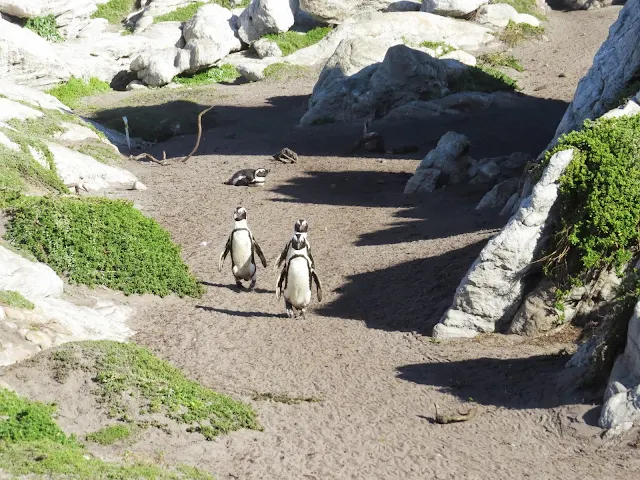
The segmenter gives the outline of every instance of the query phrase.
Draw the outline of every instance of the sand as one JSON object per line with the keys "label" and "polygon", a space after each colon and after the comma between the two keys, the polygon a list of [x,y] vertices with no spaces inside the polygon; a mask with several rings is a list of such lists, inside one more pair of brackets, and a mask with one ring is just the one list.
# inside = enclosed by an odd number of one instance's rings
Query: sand
{"label": "sand", "polygon": [[[538,340],[487,334],[470,341],[436,342],[426,336],[449,305],[457,285],[484,244],[507,220],[493,212],[478,213],[473,209],[485,191],[469,185],[445,189],[421,198],[404,198],[402,188],[420,160],[446,131],[453,129],[469,136],[473,144],[471,155],[478,158],[524,151],[536,155],[547,145],[581,77],[617,15],[619,6],[591,12],[550,13],[549,42],[535,42],[513,49],[528,70],[518,76],[526,95],[513,110],[489,110],[474,116],[375,125],[390,144],[417,143],[421,150],[411,157],[343,156],[362,128],[357,124],[296,128],[313,86],[313,79],[214,87],[223,94],[213,112],[217,127],[204,133],[201,149],[189,162],[169,167],[136,163],[127,165],[150,189],[125,195],[160,222],[183,249],[183,258],[207,289],[199,300],[170,298],[140,304],[131,326],[138,332],[133,338],[205,385],[250,402],[257,411],[265,432],[241,431],[204,443],[197,434],[170,437],[155,432],[128,448],[171,463],[188,462],[210,471],[219,479],[323,479],[514,479],[637,478],[640,458],[627,439],[604,440],[597,425],[600,392],[570,392],[562,369],[575,347],[573,329]],[[306,218],[325,298],[319,305],[315,299],[305,320],[285,318],[283,303],[275,301],[273,264],[299,217]],[[219,274],[216,262],[231,229],[233,209],[240,203],[248,209],[248,221],[270,264],[266,270],[259,266],[257,290],[250,292],[236,290],[228,262]],[[222,185],[237,169],[266,166],[272,170],[264,188],[241,188]],[[433,422],[435,402],[445,414],[475,404],[478,414],[468,422],[440,425]],[[175,138],[152,149],[157,156],[165,149],[169,158],[185,156],[194,144],[194,135]],[[254,392],[318,397],[321,401],[294,405],[250,399]],[[286,146],[300,153],[300,163],[291,166],[268,161],[270,156]],[[62,424],[71,429],[75,417],[62,406]]]}

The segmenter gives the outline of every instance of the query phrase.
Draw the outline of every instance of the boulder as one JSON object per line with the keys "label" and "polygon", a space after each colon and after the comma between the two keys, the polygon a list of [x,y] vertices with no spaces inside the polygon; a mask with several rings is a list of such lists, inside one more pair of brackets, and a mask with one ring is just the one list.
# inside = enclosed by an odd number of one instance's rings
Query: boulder
{"label": "boulder", "polygon": [[501,182],[496,185],[486,194],[483,197],[478,204],[475,209],[479,210],[497,208],[502,208],[516,191],[517,191],[519,183],[519,178],[512,178]]}
{"label": "boulder", "polygon": [[138,79],[150,86],[163,86],[171,82],[175,76],[185,71],[189,68],[191,58],[197,54],[173,47],[155,51],[145,52],[138,56],[131,62],[130,69],[137,74]]}
{"label": "boulder", "polygon": [[42,117],[43,113],[21,103],[5,98],[0,98],[0,122],[6,122],[13,119],[22,121],[35,118]]}
{"label": "boulder", "polygon": [[55,297],[61,295],[63,290],[63,282],[50,267],[42,263],[32,262],[5,248],[0,245],[0,286],[0,290],[9,290],[16,291],[28,298],[38,298]]}
{"label": "boulder", "polygon": [[265,38],[262,38],[253,43],[253,47],[257,54],[259,58],[272,57],[282,57],[282,52],[279,47],[276,43]]}
{"label": "boulder", "polygon": [[476,23],[492,28],[504,29],[510,21],[516,23],[526,23],[535,26],[539,26],[540,22],[537,18],[531,15],[518,13],[514,7],[508,4],[500,3],[482,5],[476,12],[473,19]]}
{"label": "boulder", "polygon": [[154,49],[162,49],[174,47],[181,48],[184,46],[183,31],[182,22],[161,22],[150,26],[138,35],[135,37],[142,37],[151,41]]}
{"label": "boulder", "polygon": [[595,55],[592,66],[584,77],[579,82],[572,101],[559,124],[550,147],[554,145],[560,135],[567,133],[580,127],[585,119],[593,119],[599,117],[608,111],[640,69],[640,50],[637,45],[640,37],[640,2],[627,2],[620,12],[617,21],[610,27],[608,37]]}
{"label": "boulder", "polygon": [[560,320],[554,307],[555,299],[555,289],[551,281],[543,281],[536,288],[525,300],[515,315],[508,329],[508,333],[532,337],[548,331],[554,328]]}
{"label": "boulder", "polygon": [[142,10],[135,12],[128,17],[129,25],[135,25],[135,34],[140,33],[150,26],[154,24],[154,18],[174,11],[198,2],[200,0],[142,0],[141,4]]}
{"label": "boulder", "polygon": [[474,12],[482,5],[487,4],[490,0],[423,0],[422,3],[421,11],[446,16],[459,18],[464,17]]}
{"label": "boulder", "polygon": [[[374,12],[387,10],[389,6],[395,3],[401,3],[390,0],[343,0],[339,1],[331,0],[300,0],[300,10],[306,12],[319,21],[331,24],[340,24],[349,19],[365,18]],[[408,11],[406,10],[392,10],[395,11]]]}
{"label": "boulder", "polygon": [[321,118],[329,118],[339,121],[345,121],[372,117],[379,118],[398,106],[420,99],[441,98],[446,93],[446,72],[443,64],[431,56],[403,45],[396,45],[388,49],[383,62],[366,67],[353,76],[327,82],[329,75],[324,80],[323,87],[315,90],[310,100],[310,108],[300,121],[302,125],[310,124]]}
{"label": "boulder", "polygon": [[420,11],[422,6],[421,2],[408,0],[398,0],[388,5],[385,11],[388,12],[399,12]]}
{"label": "boulder", "polygon": [[476,335],[480,332],[495,332],[501,324],[512,318],[524,294],[524,279],[532,267],[532,261],[538,253],[549,233],[546,228],[550,220],[549,213],[554,204],[558,194],[558,180],[573,157],[573,150],[563,150],[552,156],[539,181],[535,186],[530,196],[523,200],[516,213],[508,222],[501,232],[490,240],[470,268],[457,289],[452,305],[433,329],[433,336],[439,338],[468,337]]}
{"label": "boulder", "polygon": [[252,0],[251,4],[246,8],[238,18],[238,35],[243,42],[250,44],[264,35],[270,33],[278,33],[287,31],[294,25],[294,18],[295,6],[292,6],[290,0]]}
{"label": "boulder", "polygon": [[451,131],[441,137],[435,149],[425,156],[417,168],[415,173],[408,181],[404,190],[405,195],[421,192],[431,192],[435,190],[442,174],[447,177],[447,183],[460,183],[464,178],[469,166],[468,152],[471,144],[467,136]]}

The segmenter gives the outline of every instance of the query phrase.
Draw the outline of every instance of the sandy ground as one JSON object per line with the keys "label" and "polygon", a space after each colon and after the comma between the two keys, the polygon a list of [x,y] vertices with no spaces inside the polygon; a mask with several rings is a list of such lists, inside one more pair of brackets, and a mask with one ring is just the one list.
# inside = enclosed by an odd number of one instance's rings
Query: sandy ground
{"label": "sandy ground", "polygon": [[[419,161],[446,131],[453,129],[469,136],[473,143],[471,155],[478,157],[524,151],[536,154],[547,145],[578,83],[620,9],[616,7],[592,12],[550,14],[549,42],[536,42],[513,49],[528,70],[519,76],[527,95],[513,111],[486,111],[476,116],[376,125],[391,144],[418,143],[422,149],[411,158],[344,157],[343,153],[357,137],[360,125],[328,125],[296,129],[313,85],[313,79],[214,87],[224,93],[213,112],[216,127],[204,133],[200,152],[187,163],[169,167],[141,164],[129,165],[150,190],[127,194],[149,215],[157,219],[183,248],[184,259],[207,288],[202,299],[163,299],[143,305],[131,326],[138,332],[133,340],[148,347],[206,385],[251,402],[257,410],[265,432],[242,431],[205,443],[195,434],[168,438],[153,433],[130,449],[162,456],[167,463],[188,462],[209,470],[219,479],[536,479],[637,478],[640,458],[626,440],[605,441],[596,425],[599,397],[593,392],[570,392],[563,388],[562,369],[573,347],[571,331],[543,341],[491,334],[469,341],[433,342],[427,335],[451,301],[455,288],[480,249],[505,221],[493,212],[479,214],[473,210],[484,191],[467,186],[446,189],[422,198],[405,198],[401,191]],[[305,217],[326,299],[320,305],[314,300],[306,320],[285,318],[283,304],[275,300],[273,263],[299,217]],[[249,224],[270,262],[267,271],[259,266],[257,290],[250,292],[236,291],[228,262],[220,274],[215,264],[232,227],[232,212],[239,203],[247,207]],[[260,166],[272,168],[265,188],[238,188],[221,184],[238,169]],[[446,425],[434,424],[434,402],[447,414],[466,403],[478,406],[478,415],[469,422]],[[318,397],[322,402],[295,405],[251,400],[252,391]],[[159,156],[164,149],[170,158],[185,155],[193,146],[194,136],[176,137],[152,150]],[[268,157],[287,145],[302,156],[298,165],[275,164]],[[62,424],[73,424],[73,415],[63,413]]]}

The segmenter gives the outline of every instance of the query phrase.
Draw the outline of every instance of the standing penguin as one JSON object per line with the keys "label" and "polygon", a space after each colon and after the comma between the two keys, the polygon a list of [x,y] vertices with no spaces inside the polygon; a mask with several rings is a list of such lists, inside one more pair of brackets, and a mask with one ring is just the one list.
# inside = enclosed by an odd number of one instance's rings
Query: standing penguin
{"label": "standing penguin", "polygon": [[232,272],[236,280],[236,284],[239,288],[243,288],[242,280],[246,281],[251,280],[250,289],[254,289],[256,282],[256,266],[254,254],[257,254],[264,268],[268,266],[264,255],[248,226],[247,221],[247,212],[245,208],[241,207],[237,207],[234,212],[234,228],[229,236],[224,250],[221,254],[219,259],[218,266],[220,272],[227,255],[231,252]]}
{"label": "standing penguin", "polygon": [[310,243],[307,236],[308,230],[308,222],[304,219],[298,219],[294,225],[294,232],[292,237],[284,247],[278,259],[274,264],[274,270],[278,269],[284,261],[285,262],[292,250],[292,244],[293,240],[299,237],[304,237],[306,244],[306,251],[311,263],[312,268],[314,268],[315,264],[312,256]]}
{"label": "standing penguin", "polygon": [[311,300],[312,292],[312,283],[315,281],[318,301],[322,302],[322,285],[316,273],[308,253],[308,248],[306,237],[300,234],[296,234],[291,241],[291,251],[287,258],[286,263],[278,278],[276,289],[276,298],[279,299],[284,294],[286,313],[289,318],[296,316],[295,310],[299,310],[305,319],[306,309]]}

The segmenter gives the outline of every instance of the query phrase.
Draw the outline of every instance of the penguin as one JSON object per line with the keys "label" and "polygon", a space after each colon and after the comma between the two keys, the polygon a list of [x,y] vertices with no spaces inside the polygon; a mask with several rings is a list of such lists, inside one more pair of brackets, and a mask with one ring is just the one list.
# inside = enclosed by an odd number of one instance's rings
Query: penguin
{"label": "penguin", "polygon": [[274,264],[274,270],[277,270],[286,260],[290,253],[292,249],[291,245],[293,240],[298,236],[304,236],[306,241],[307,253],[311,262],[312,268],[315,268],[315,263],[312,256],[310,243],[307,236],[308,230],[308,222],[304,219],[298,219],[294,225],[294,233],[292,237],[289,241],[284,247],[280,255],[277,260]]}
{"label": "penguin", "polygon": [[312,292],[312,281],[316,286],[317,301],[322,302],[322,285],[317,274],[312,266],[312,262],[308,254],[308,248],[306,237],[301,234],[296,234],[291,241],[291,251],[287,258],[286,263],[278,277],[276,289],[276,297],[278,300],[284,295],[285,303],[286,313],[289,318],[295,318],[295,310],[299,310],[305,319],[306,309],[311,300]]}
{"label": "penguin", "polygon": [[223,183],[227,185],[240,186],[249,186],[264,185],[267,175],[271,170],[263,168],[259,168],[257,169],[245,169],[237,171],[227,182]]}
{"label": "penguin", "polygon": [[254,289],[256,282],[256,271],[257,269],[254,255],[257,254],[264,268],[268,266],[264,255],[247,224],[247,212],[245,208],[241,207],[237,207],[234,212],[234,228],[228,238],[224,251],[221,253],[218,264],[218,270],[221,271],[227,255],[231,253],[232,272],[236,280],[236,284],[239,288],[243,288],[242,280],[246,281],[251,280],[249,290]]}

